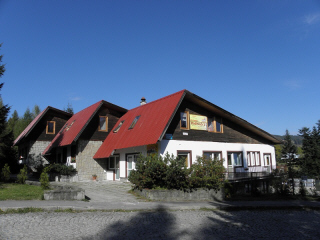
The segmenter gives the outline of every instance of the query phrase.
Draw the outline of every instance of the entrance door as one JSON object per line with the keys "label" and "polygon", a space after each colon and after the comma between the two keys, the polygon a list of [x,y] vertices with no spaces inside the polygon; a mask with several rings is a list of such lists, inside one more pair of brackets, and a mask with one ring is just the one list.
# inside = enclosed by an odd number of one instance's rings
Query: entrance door
{"label": "entrance door", "polygon": [[109,170],[113,170],[113,180],[118,180],[120,179],[120,175],[119,162],[120,158],[117,154],[116,156],[111,156],[109,159],[109,164],[108,168]]}
{"label": "entrance door", "polygon": [[129,154],[131,155],[127,155],[127,177],[129,177],[131,171],[135,169],[136,165],[136,160],[138,155],[134,154]]}

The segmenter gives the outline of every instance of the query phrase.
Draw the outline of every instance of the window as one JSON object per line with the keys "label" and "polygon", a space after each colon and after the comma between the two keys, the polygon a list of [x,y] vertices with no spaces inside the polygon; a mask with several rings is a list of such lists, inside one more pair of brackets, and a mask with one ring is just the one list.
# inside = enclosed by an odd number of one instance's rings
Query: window
{"label": "window", "polygon": [[209,159],[216,160],[220,160],[222,159],[221,156],[222,155],[221,152],[204,152],[203,155],[204,157]]}
{"label": "window", "polygon": [[55,121],[48,121],[47,123],[46,130],[46,134],[55,134]]}
{"label": "window", "polygon": [[120,130],[121,127],[124,122],[124,121],[125,120],[121,121],[117,127],[115,128],[113,132],[116,133]]}
{"label": "window", "polygon": [[189,127],[189,112],[180,112],[180,129],[187,129],[188,131]]}
{"label": "window", "polygon": [[211,132],[215,132],[222,133],[223,131],[222,118],[216,117],[208,117],[208,131]]}
{"label": "window", "polygon": [[241,167],[242,165],[242,152],[228,152],[228,166]]}
{"label": "window", "polygon": [[130,154],[126,156],[127,160],[127,176],[128,178],[132,170],[134,170],[136,167],[136,162],[138,158],[139,155],[137,154]]}
{"label": "window", "polygon": [[248,167],[258,166],[262,165],[260,163],[260,152],[247,152],[247,163]]}
{"label": "window", "polygon": [[109,164],[108,168],[111,169],[119,169],[119,156],[112,156],[110,157],[109,158]]}
{"label": "window", "polygon": [[270,166],[271,162],[271,154],[264,154],[264,165],[266,166]]}
{"label": "window", "polygon": [[136,116],[132,123],[131,124],[129,128],[129,129],[133,129],[140,117],[141,116]]}
{"label": "window", "polygon": [[99,119],[99,131],[103,131],[107,132],[108,130],[107,126],[108,124],[108,118],[105,116],[100,116]]}
{"label": "window", "polygon": [[177,153],[179,159],[183,158],[185,162],[185,166],[188,167],[192,166],[191,165],[192,160],[191,159],[191,151],[178,151],[178,155]]}

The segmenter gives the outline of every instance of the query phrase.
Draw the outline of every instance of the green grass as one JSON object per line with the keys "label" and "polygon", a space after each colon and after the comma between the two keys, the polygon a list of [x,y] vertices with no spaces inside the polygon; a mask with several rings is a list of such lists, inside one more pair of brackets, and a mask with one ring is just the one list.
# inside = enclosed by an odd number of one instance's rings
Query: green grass
{"label": "green grass", "polygon": [[42,200],[43,198],[44,191],[40,186],[36,186],[24,184],[8,183],[0,183],[0,201],[3,200]]}

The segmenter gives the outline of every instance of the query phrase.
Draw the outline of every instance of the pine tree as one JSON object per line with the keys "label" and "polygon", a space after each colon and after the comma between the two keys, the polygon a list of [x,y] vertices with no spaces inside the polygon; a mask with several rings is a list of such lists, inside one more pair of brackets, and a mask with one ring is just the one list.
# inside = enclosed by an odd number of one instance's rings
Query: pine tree
{"label": "pine tree", "polygon": [[37,105],[35,105],[32,111],[32,119],[36,118],[41,112],[40,107]]}
{"label": "pine tree", "polygon": [[64,111],[69,113],[74,114],[73,108],[71,104],[69,103],[68,102],[67,109],[64,108]]}
{"label": "pine tree", "polygon": [[[13,135],[12,131],[8,131],[7,126],[7,117],[10,110],[10,106],[2,104],[3,103],[1,99],[0,112],[0,169],[2,169],[5,164],[6,163],[7,163],[11,166],[15,166],[17,162],[16,160],[16,156],[15,149],[12,148],[13,142]],[[5,71],[5,67],[2,63],[2,55],[0,55],[0,78],[1,78]],[[0,92],[3,86],[3,83],[1,83],[0,86]],[[0,46],[1,48],[1,43]]]}
{"label": "pine tree", "polygon": [[301,160],[301,166],[303,174],[307,175],[309,177],[316,177],[320,175],[320,119],[316,125],[318,126],[314,126],[311,131],[311,129],[305,127],[299,130],[300,136],[304,137],[303,138],[303,142],[302,146],[303,156]]}
{"label": "pine tree", "polygon": [[288,167],[288,176],[291,180],[292,182],[292,184],[293,196],[295,191],[294,185],[294,181],[295,173],[294,168],[293,168],[296,163],[295,154],[296,156],[297,149],[296,145],[293,142],[290,135],[288,130],[286,130],[285,136],[283,141],[282,152],[282,160],[283,158],[286,162]]}

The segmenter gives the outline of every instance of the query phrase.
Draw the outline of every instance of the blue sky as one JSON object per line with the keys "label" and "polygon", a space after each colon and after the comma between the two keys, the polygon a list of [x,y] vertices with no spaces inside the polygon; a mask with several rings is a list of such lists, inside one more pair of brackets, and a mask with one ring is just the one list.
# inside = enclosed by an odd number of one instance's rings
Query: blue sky
{"label": "blue sky", "polygon": [[314,1],[171,1],[112,1],[30,0],[26,1],[12,0],[0,0],[0,42],[3,43],[0,54],[4,54],[3,61],[6,65],[6,72],[0,81],[5,83],[1,93],[4,103],[8,104],[22,116],[28,106],[31,110],[36,103],[42,110],[49,105],[61,109],[66,108],[69,102],[76,112],[102,99],[128,109],[138,106],[142,95],[149,102],[181,90],[186,89],[265,130],[273,134],[284,134],[287,128],[291,134],[297,134],[299,129],[305,126],[312,127],[320,118],[319,110],[320,96],[320,1]]}

